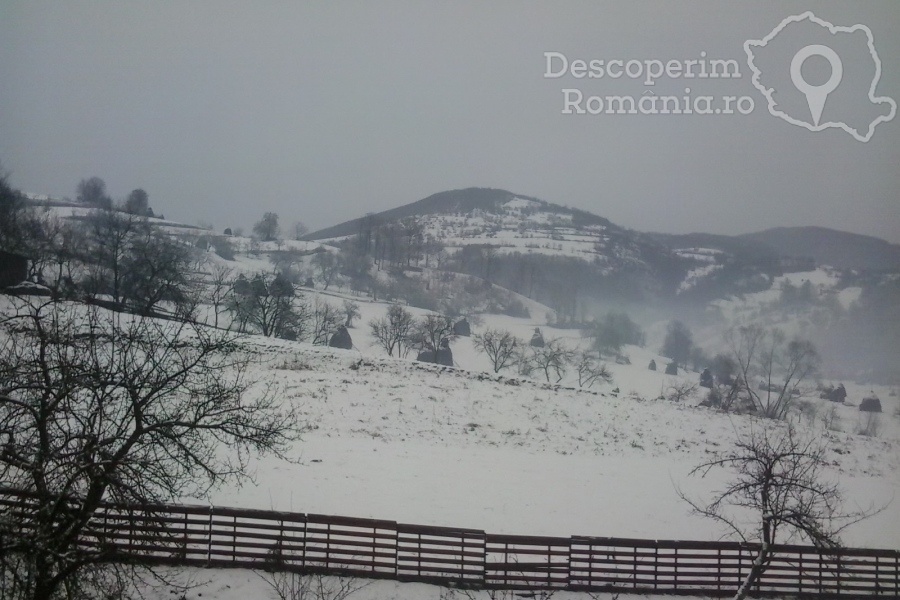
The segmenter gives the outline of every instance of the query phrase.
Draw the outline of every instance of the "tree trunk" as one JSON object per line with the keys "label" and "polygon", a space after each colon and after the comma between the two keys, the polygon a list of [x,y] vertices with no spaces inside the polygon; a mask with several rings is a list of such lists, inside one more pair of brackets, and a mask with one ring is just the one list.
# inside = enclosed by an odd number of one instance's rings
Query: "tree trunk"
{"label": "tree trunk", "polygon": [[752,563],[750,571],[733,598],[733,600],[742,600],[746,598],[765,569],[765,565],[768,560],[769,550],[769,544],[763,543],[757,556]]}

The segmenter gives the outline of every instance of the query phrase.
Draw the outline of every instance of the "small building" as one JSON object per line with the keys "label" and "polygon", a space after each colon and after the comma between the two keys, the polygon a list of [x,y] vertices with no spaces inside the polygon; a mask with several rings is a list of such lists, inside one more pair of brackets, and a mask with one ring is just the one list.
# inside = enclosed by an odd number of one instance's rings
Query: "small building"
{"label": "small building", "polygon": [[27,280],[28,272],[28,259],[24,256],[3,251],[0,251],[0,288],[4,288],[15,285]]}

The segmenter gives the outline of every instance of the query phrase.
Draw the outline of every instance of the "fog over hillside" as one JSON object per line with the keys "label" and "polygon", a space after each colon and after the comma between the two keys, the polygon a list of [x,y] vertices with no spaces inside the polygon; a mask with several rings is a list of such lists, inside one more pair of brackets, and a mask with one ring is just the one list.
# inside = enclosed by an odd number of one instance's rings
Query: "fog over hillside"
{"label": "fog over hillside", "polygon": [[900,583],[900,16],[897,0],[726,3],[721,0],[366,2],[162,2],[0,0],[0,600],[599,600],[731,597],[896,598]]}

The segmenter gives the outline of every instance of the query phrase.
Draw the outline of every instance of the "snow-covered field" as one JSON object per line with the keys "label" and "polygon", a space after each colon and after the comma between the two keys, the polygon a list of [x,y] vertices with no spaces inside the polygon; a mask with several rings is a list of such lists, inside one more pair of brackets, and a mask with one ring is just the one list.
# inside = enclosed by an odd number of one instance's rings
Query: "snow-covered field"
{"label": "snow-covered field", "polygon": [[[170,586],[148,587],[141,590],[146,600],[169,600],[176,598],[187,600],[202,600],[212,598],[218,600],[231,600],[262,599],[280,600],[271,583],[273,575],[265,573],[239,569],[198,569],[180,573],[178,580],[181,585],[188,586],[187,590]],[[672,595],[598,594],[585,594],[561,591],[550,594],[519,592],[495,592],[493,596],[485,592],[466,592],[420,583],[405,583],[389,581],[363,580],[343,581],[358,590],[349,597],[353,600],[515,600],[523,598],[566,600],[661,600],[672,599]],[[325,589],[337,589],[341,582],[327,578],[323,581]],[[702,600],[700,596],[679,596],[685,600]]]}
{"label": "snow-covered field", "polygon": [[[730,443],[751,421],[697,406],[701,397],[678,404],[658,397],[680,378],[646,370],[650,352],[631,347],[632,365],[611,365],[614,381],[592,390],[479,371],[485,365],[466,338],[453,345],[455,360],[470,371],[383,357],[367,346],[362,326],[351,330],[363,351],[345,351],[259,338],[251,340],[262,356],[256,377],[278,386],[285,400],[299,405],[311,429],[293,452],[294,463],[266,459],[256,465],[256,485],[214,491],[208,500],[217,504],[390,519],[405,522],[479,528],[495,533],[616,536],[683,539],[716,539],[723,533],[710,523],[691,515],[677,494],[676,486],[701,496],[724,483],[725,472],[704,480],[687,477],[691,468]],[[825,436],[833,452],[832,475],[844,485],[851,503],[883,505],[900,491],[896,397],[882,397],[886,405],[879,437],[856,436],[857,408],[840,405],[830,431],[815,422],[816,434]],[[885,512],[847,532],[846,541],[857,546],[896,547],[900,540],[900,505],[893,505]],[[823,416],[831,403],[818,399]]]}
{"label": "snow-covered field", "polygon": [[[388,519],[404,522],[477,528],[491,532],[557,536],[584,535],[677,539],[719,539],[724,533],[712,523],[691,514],[677,490],[701,499],[725,483],[729,474],[715,471],[706,480],[688,476],[691,468],[731,442],[750,422],[696,406],[699,398],[678,405],[656,397],[680,378],[646,370],[651,351],[630,346],[632,365],[611,365],[615,381],[592,391],[484,371],[487,365],[464,337],[453,344],[455,360],[469,369],[454,369],[380,356],[361,324],[384,307],[363,304],[363,320],[351,331],[359,350],[344,351],[255,337],[248,341],[260,354],[256,377],[277,384],[285,400],[300,406],[311,428],[291,455],[292,462],[266,458],[255,464],[254,484],[213,491],[205,501],[214,504]],[[855,407],[838,406],[840,431],[817,429],[830,446],[833,466],[828,473],[844,487],[849,508],[888,504],[900,491],[896,397],[883,397],[886,402],[882,435],[873,439],[853,434],[857,415]],[[191,571],[194,583],[208,582],[186,593],[188,598],[276,597],[261,575],[251,571]],[[893,501],[883,513],[848,530],[844,541],[855,546],[896,548],[900,542],[900,505]],[[377,581],[353,596],[360,599],[446,598],[447,590],[425,585]],[[535,325],[524,320],[486,316],[484,326],[503,326],[524,335]],[[560,593],[555,598],[588,598],[584,595]],[[563,334],[544,327],[544,335]]]}
{"label": "snow-covered field", "polygon": [[[198,569],[180,573],[179,584],[188,586],[188,590],[167,586],[142,588],[143,597],[147,600],[169,600],[176,598],[187,600],[202,600],[212,598],[216,600],[280,600],[270,583],[274,577],[270,574],[240,569]],[[515,600],[523,598],[566,600],[669,600],[674,597],[670,595],[600,594],[588,594],[560,591],[548,594],[521,592],[494,592],[493,596],[486,592],[466,592],[420,583],[405,583],[390,581],[362,580],[345,581],[344,583],[359,589],[349,597],[353,600]],[[336,589],[341,582],[326,578],[324,585],[326,589]],[[700,600],[707,597],[678,595],[685,600]]]}
{"label": "snow-covered field", "polygon": [[[250,335],[245,342],[257,356],[252,375],[263,384],[275,385],[281,397],[299,408],[309,429],[286,460],[265,458],[253,463],[253,483],[213,490],[206,498],[183,498],[185,502],[386,519],[409,523],[475,528],[494,533],[564,536],[577,535],[710,540],[722,538],[725,532],[712,522],[693,515],[678,490],[701,500],[724,486],[731,474],[713,470],[706,479],[689,475],[691,469],[731,443],[752,425],[749,419],[700,407],[701,393],[677,404],[663,398],[674,384],[697,381],[698,373],[683,372],[677,377],[646,369],[651,358],[662,366],[668,361],[648,348],[625,347],[632,364],[609,364],[613,382],[580,390],[571,372],[558,384],[508,373],[493,374],[487,358],[475,350],[471,338],[459,337],[451,344],[457,369],[386,356],[369,333],[368,321],[383,315],[388,305],[359,299],[361,316],[350,330],[355,349],[341,350]],[[848,510],[888,505],[881,513],[848,529],[842,539],[851,546],[897,548],[900,542],[900,453],[900,405],[889,389],[877,389],[885,409],[875,438],[856,434],[862,423],[855,404],[869,390],[849,383],[847,406],[813,398],[806,414],[793,416],[799,426],[826,441],[831,464],[827,474],[843,486]],[[197,571],[188,574],[198,582],[208,581],[186,597],[275,597],[259,574],[245,571]],[[475,332],[491,327],[507,329],[525,340],[539,326],[546,340],[559,337],[572,347],[586,343],[575,331],[555,329],[535,320],[483,314]],[[377,582],[355,596],[361,600],[388,598],[441,598],[446,591],[431,586]],[[346,297],[338,292],[306,292],[338,306]],[[426,311],[410,309],[417,317]]]}
{"label": "snow-covered field", "polygon": [[[492,374],[488,358],[477,352],[470,337],[460,337],[451,343],[455,368],[388,357],[371,336],[367,323],[384,315],[388,305],[348,294],[336,284],[328,293],[304,291],[312,299],[340,305],[347,298],[358,302],[361,315],[350,332],[355,349],[340,350],[251,335],[244,342],[258,357],[250,373],[261,385],[273,385],[282,399],[297,406],[309,429],[287,459],[264,458],[253,463],[253,482],[212,490],[206,498],[183,498],[184,502],[387,519],[402,522],[481,529],[493,533],[563,536],[575,535],[708,540],[720,539],[726,533],[714,523],[692,514],[678,491],[701,500],[726,484],[732,474],[713,470],[706,479],[690,475],[691,469],[730,445],[753,425],[750,419],[700,407],[704,389],[677,403],[665,399],[674,385],[699,382],[695,371],[669,377],[661,371],[668,361],[649,348],[625,347],[630,364],[608,364],[614,380],[582,390],[571,370],[558,384],[520,376],[512,371]],[[809,435],[820,437],[829,448],[829,476],[842,485],[848,510],[886,506],[881,513],[848,529],[842,539],[850,546],[900,548],[900,400],[894,390],[846,383],[849,401],[843,406],[815,398],[791,418]],[[266,582],[250,571],[197,571],[185,575],[205,584],[187,593],[188,598],[274,597]],[[818,293],[835,285],[834,273],[821,270],[777,279],[768,291],[717,303],[718,311],[731,323],[755,319],[776,298],[782,280],[798,286],[808,279]],[[547,307],[529,306],[532,319],[482,314],[472,329],[502,328],[527,341],[538,326],[546,340],[560,338],[572,349],[586,344],[577,331],[556,329],[546,324]],[[245,275],[274,268],[265,252],[289,248],[308,253],[321,245],[310,242],[289,242],[278,248],[265,245],[233,262],[210,258]],[[445,591],[429,586],[379,581],[356,598],[449,598]],[[856,405],[873,388],[884,406],[876,436],[859,435],[864,424]],[[565,254],[586,251],[603,236],[593,239],[547,239]],[[503,221],[496,232],[468,233],[467,240],[504,240]],[[713,264],[696,268],[685,283],[686,288],[716,268]],[[843,306],[853,302],[859,294],[851,289],[838,297]],[[455,238],[454,227],[445,220],[446,242]],[[516,245],[528,243],[528,236],[508,236]],[[647,370],[652,359],[660,366],[660,371]],[[233,238],[239,252],[245,239]],[[427,311],[409,308],[418,317]]]}

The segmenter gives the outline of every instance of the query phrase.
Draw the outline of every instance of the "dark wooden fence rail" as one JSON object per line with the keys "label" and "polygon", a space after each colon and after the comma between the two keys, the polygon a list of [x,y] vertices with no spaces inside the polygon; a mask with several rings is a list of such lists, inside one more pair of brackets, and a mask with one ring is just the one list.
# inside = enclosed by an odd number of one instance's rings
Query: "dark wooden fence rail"
{"label": "dark wooden fence rail", "polygon": [[[587,537],[542,537],[490,534],[477,530],[403,524],[390,521],[232,508],[173,505],[134,506],[107,504],[97,511],[80,543],[86,548],[106,548],[147,563],[199,566],[291,570],[490,588],[541,590],[656,592],[680,594],[731,595],[747,574],[758,549],[755,545],[724,542],[674,541]],[[809,546],[774,546],[771,561],[754,590],[756,596],[772,596],[788,594],[844,597],[875,596],[900,597],[900,550],[843,549],[835,553],[823,553]],[[0,490],[0,514],[9,517],[0,524],[0,535],[11,527],[28,530],[34,504],[27,495]]]}

